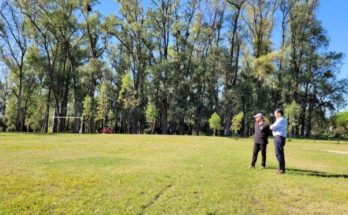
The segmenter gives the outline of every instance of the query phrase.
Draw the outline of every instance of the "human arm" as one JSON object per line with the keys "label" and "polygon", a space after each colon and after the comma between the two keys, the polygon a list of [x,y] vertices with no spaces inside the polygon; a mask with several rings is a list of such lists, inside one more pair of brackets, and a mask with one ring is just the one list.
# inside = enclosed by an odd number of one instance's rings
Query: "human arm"
{"label": "human arm", "polygon": [[272,131],[277,130],[281,127],[281,119],[277,119],[271,126],[270,124],[270,128]]}
{"label": "human arm", "polygon": [[270,125],[269,125],[266,127],[267,131],[266,129],[267,136],[272,136],[273,134],[271,128],[270,130]]}

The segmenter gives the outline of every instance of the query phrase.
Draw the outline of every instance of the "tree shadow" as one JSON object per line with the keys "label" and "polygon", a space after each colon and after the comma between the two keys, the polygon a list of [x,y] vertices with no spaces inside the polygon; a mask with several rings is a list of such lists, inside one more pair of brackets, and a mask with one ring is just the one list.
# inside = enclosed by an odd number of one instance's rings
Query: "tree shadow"
{"label": "tree shadow", "polygon": [[[302,169],[292,168],[287,168],[286,171],[287,174],[294,175],[310,176],[326,178],[348,178],[348,174],[337,174],[324,172],[313,170]],[[276,169],[278,168],[271,167],[271,169]]]}

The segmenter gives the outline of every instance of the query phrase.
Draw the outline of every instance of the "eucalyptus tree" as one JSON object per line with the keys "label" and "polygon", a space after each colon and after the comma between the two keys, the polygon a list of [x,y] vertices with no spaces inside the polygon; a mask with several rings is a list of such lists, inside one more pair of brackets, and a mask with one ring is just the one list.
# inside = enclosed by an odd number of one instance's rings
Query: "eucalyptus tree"
{"label": "eucalyptus tree", "polygon": [[236,84],[238,79],[238,75],[240,67],[240,56],[241,52],[242,40],[241,30],[243,23],[241,17],[243,12],[243,8],[247,0],[227,0],[231,12],[229,16],[229,23],[230,28],[229,37],[228,59],[226,64],[226,68],[224,72],[224,79],[223,86],[224,90],[223,94],[223,98],[224,106],[223,104],[224,114],[224,135],[229,136],[231,133],[231,120],[233,113],[233,95],[231,95],[235,92]]}
{"label": "eucalyptus tree", "polygon": [[7,125],[5,122],[5,118],[6,106],[7,101],[9,97],[9,88],[8,86],[9,82],[8,77],[8,73],[6,68],[2,68],[0,82],[0,122],[1,129],[2,131],[6,131]]}
{"label": "eucalyptus tree", "polygon": [[[348,81],[338,77],[343,54],[328,50],[329,40],[323,27],[317,17],[318,0],[209,0],[205,1],[189,0],[152,0],[147,2],[139,0],[118,0],[115,13],[104,18],[96,5],[105,2],[93,0],[4,0],[0,12],[0,48],[1,68],[9,72],[0,82],[0,123],[3,129],[14,131],[22,130],[47,132],[50,124],[55,132],[77,132],[81,130],[85,132],[95,132],[97,128],[112,127],[114,132],[131,133],[153,132],[165,134],[210,134],[209,119],[213,112],[222,116],[223,135],[231,135],[230,129],[246,137],[253,132],[253,114],[258,110],[267,114],[277,107],[285,107],[290,115],[291,131],[295,136],[307,136],[321,134],[335,112],[345,106]],[[275,23],[279,23],[281,31],[279,44],[272,36]],[[71,122],[65,118],[71,115],[84,117],[82,122],[77,119]],[[55,119],[52,125],[49,117],[52,113]]]}
{"label": "eucalyptus tree", "polygon": [[0,6],[0,60],[9,68],[10,74],[15,85],[12,90],[12,92],[15,96],[17,105],[16,110],[16,116],[15,131],[23,131],[25,127],[22,105],[23,95],[23,90],[25,82],[25,73],[24,62],[28,47],[30,43],[30,39],[28,38],[24,19],[18,11],[18,9],[14,6],[12,1],[8,0],[4,0]]}
{"label": "eucalyptus tree", "polygon": [[[134,133],[143,132],[145,125],[145,109],[146,105],[145,86],[145,80],[147,67],[149,59],[149,49],[151,45],[148,39],[147,27],[145,10],[142,6],[141,1],[137,0],[120,0],[118,1],[120,8],[120,17],[113,15],[107,17],[105,27],[107,33],[117,39],[117,41],[122,47],[122,52],[127,55],[128,68],[123,68],[131,73],[132,77],[135,96],[140,102],[131,109],[131,120],[132,126],[131,131]],[[116,68],[117,70],[122,68]]]}
{"label": "eucalyptus tree", "polygon": [[[95,0],[84,0],[80,2],[80,13],[84,19],[80,24],[81,29],[83,36],[82,41],[82,45],[86,59],[87,63],[80,68],[80,73],[74,79],[74,94],[75,104],[81,103],[81,88],[83,88],[85,92],[82,92],[83,96],[88,96],[91,100],[91,107],[92,113],[88,120],[89,132],[94,132],[94,121],[93,116],[96,115],[96,101],[95,96],[96,92],[96,88],[103,78],[103,72],[105,69],[105,64],[103,60],[103,56],[108,46],[108,37],[106,33],[103,28],[104,25],[102,16],[100,12],[94,9],[99,2]],[[74,108],[77,110],[82,106],[78,106]],[[79,114],[76,111],[75,115]],[[81,85],[79,88],[77,85]]]}
{"label": "eucalyptus tree", "polygon": [[205,7],[201,5],[194,20],[191,33],[194,37],[195,43],[193,59],[196,66],[192,76],[191,88],[193,92],[190,101],[193,106],[193,119],[194,123],[193,128],[195,135],[199,135],[201,129],[209,131],[208,119],[212,112],[219,111],[219,102],[218,98],[219,90],[219,76],[222,72],[223,68],[223,64],[222,60],[224,57],[224,52],[222,46],[223,42],[222,37],[223,22],[225,13],[225,1],[213,1]]}
{"label": "eucalyptus tree", "polygon": [[149,33],[149,38],[152,43],[146,46],[149,48],[152,64],[152,74],[153,84],[155,89],[156,99],[155,103],[156,103],[160,111],[160,121],[162,134],[167,134],[168,130],[168,112],[170,105],[169,96],[173,93],[173,89],[170,84],[172,79],[174,78],[173,73],[174,62],[170,60],[170,44],[173,37],[172,30],[175,23],[175,14],[178,9],[179,4],[179,0],[162,0],[156,1],[152,0],[152,6],[147,13],[148,19],[147,21]]}
{"label": "eucalyptus tree", "polygon": [[337,80],[337,76],[339,72],[339,66],[343,57],[341,53],[332,52],[328,51],[329,41],[324,30],[316,16],[316,12],[319,2],[315,0],[309,1],[290,1],[289,18],[289,43],[290,47],[289,60],[289,71],[286,86],[289,86],[286,97],[295,100],[301,107],[301,112],[295,131],[295,135],[307,136],[311,136],[312,124],[317,123],[313,120],[325,120],[327,113],[332,111],[338,107],[341,107],[345,103],[343,98],[347,88],[343,87],[347,84],[347,79]]}
{"label": "eucalyptus tree", "polygon": [[278,0],[248,0],[246,4],[246,12],[245,21],[250,37],[250,43],[251,49],[250,53],[249,63],[252,64],[251,71],[255,79],[253,82],[255,83],[255,89],[254,93],[256,97],[255,109],[259,111],[266,111],[268,108],[265,102],[265,98],[268,97],[268,89],[264,86],[268,80],[270,74],[274,73],[275,68],[273,63],[275,55],[275,53],[272,53],[272,46],[271,36],[273,31],[274,23],[274,15],[277,9],[278,5]]}
{"label": "eucalyptus tree", "polygon": [[198,65],[195,57],[194,52],[198,44],[197,41],[197,34],[193,34],[193,25],[196,17],[199,11],[200,4],[197,0],[192,0],[187,2],[180,4],[174,15],[174,22],[172,30],[173,41],[170,47],[169,52],[170,61],[173,62],[172,73],[175,78],[170,79],[173,93],[170,96],[169,105],[170,107],[168,115],[169,121],[169,129],[171,133],[179,133],[177,134],[191,133],[191,131],[185,129],[190,127],[190,120],[192,117],[192,113],[193,106],[191,102],[194,93],[192,89],[192,79]]}
{"label": "eucalyptus tree", "polygon": [[54,112],[55,117],[53,123],[53,132],[65,131],[65,118],[67,115],[67,111],[69,91],[73,75],[77,70],[78,63],[75,55],[80,44],[81,40],[81,36],[76,13],[80,10],[80,5],[78,1],[62,1],[64,0],[34,2],[26,0],[16,0],[16,4],[20,9],[21,13],[25,15],[29,27],[36,44],[40,47],[40,51],[46,60],[46,81],[48,90],[47,95],[46,126],[45,130],[48,130],[48,125],[50,109],[51,96],[53,96],[54,102]]}

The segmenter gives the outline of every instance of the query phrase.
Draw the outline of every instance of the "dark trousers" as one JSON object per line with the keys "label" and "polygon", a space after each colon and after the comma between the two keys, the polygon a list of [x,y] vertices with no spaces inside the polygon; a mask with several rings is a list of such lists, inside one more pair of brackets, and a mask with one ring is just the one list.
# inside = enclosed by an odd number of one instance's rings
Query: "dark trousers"
{"label": "dark trousers", "polygon": [[274,139],[275,147],[275,151],[276,157],[278,161],[279,165],[279,170],[281,170],[285,171],[285,157],[284,150],[285,142],[285,137],[279,136],[275,136]]}
{"label": "dark trousers", "polygon": [[259,151],[261,150],[262,158],[262,162],[261,164],[264,168],[266,165],[266,154],[267,144],[264,144],[254,143],[253,155],[252,159],[251,166],[255,166],[257,159]]}

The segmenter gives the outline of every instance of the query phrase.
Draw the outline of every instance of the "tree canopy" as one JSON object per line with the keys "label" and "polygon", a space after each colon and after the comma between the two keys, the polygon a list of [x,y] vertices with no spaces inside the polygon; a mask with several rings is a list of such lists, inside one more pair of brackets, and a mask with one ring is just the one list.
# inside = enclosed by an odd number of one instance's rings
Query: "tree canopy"
{"label": "tree canopy", "polygon": [[[213,134],[219,128],[208,121],[214,112],[221,117],[222,135],[231,136],[231,130],[243,136],[250,136],[253,128],[253,114],[260,112],[267,114],[280,107],[287,109],[292,136],[310,137],[316,124],[329,124],[329,119],[346,105],[348,79],[338,79],[343,54],[328,49],[329,41],[327,34],[317,17],[318,0],[216,0],[212,1],[180,0],[160,0],[147,2],[139,0],[118,0],[113,13],[106,15],[97,9],[104,1],[88,0],[54,0],[50,1],[26,0],[2,0],[0,8],[0,69],[2,73],[0,84],[0,125],[3,131],[54,132],[95,133],[106,126],[116,133],[143,133],[147,131],[160,134]],[[281,42],[276,42],[273,36],[276,30]],[[83,118],[67,118],[71,116]]]}

